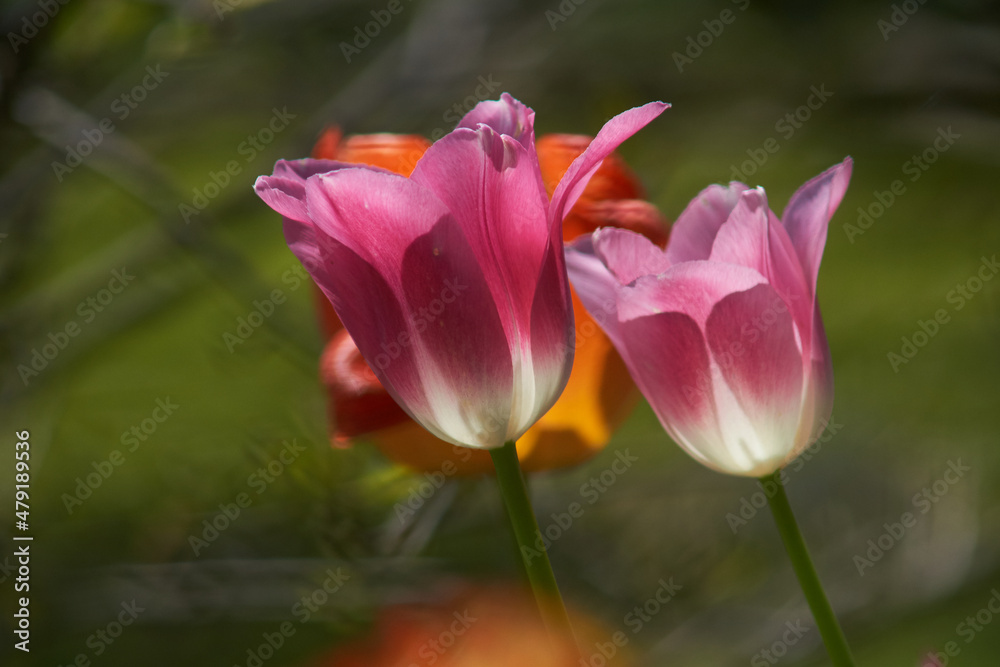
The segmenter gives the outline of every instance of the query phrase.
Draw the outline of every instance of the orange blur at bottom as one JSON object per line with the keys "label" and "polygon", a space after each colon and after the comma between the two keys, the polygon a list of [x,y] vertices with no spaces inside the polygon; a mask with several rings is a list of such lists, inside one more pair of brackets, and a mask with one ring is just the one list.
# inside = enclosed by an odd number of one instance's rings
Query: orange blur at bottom
{"label": "orange blur at bottom", "polygon": [[[578,667],[580,659],[573,637],[561,636],[550,637],[539,615],[533,599],[518,589],[494,585],[464,592],[440,603],[396,605],[382,610],[368,637],[351,643],[311,663],[307,667],[410,667],[415,664],[442,667]],[[611,633],[578,614],[571,614],[579,645],[593,647],[598,642],[606,642]],[[627,649],[616,646],[613,658],[600,663],[610,667],[625,667],[631,663]]]}

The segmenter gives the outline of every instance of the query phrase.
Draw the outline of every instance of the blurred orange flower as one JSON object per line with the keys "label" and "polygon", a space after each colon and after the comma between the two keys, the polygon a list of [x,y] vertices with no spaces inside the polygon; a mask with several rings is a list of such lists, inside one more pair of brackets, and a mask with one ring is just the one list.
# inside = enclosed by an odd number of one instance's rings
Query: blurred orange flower
{"label": "blurred orange flower", "polygon": [[[320,362],[320,376],[328,390],[332,439],[335,446],[347,446],[353,437],[366,436],[389,458],[421,471],[439,470],[445,462],[453,462],[456,475],[475,475],[494,471],[488,451],[456,448],[437,439],[409,418],[387,393],[367,365],[326,298],[315,289],[320,322],[328,341]],[[617,352],[571,290],[576,322],[576,348],[573,368],[566,389],[552,408],[515,444],[524,471],[537,471],[581,463],[601,450],[638,400],[638,392]],[[667,223],[655,206],[641,198],[645,195],[638,178],[618,155],[614,154],[605,159],[563,223],[566,242],[604,226],[623,227],[643,234],[662,247],[667,243]],[[421,136],[388,134],[358,135],[344,138],[337,127],[326,130],[313,150],[313,157],[373,165],[408,176],[431,143]],[[538,138],[536,145],[542,175],[549,197],[572,161],[583,152],[593,138],[579,135],[550,134]]]}
{"label": "blurred orange flower", "polygon": [[[509,667],[513,665],[530,665],[534,667],[578,667],[580,659],[572,637],[551,637],[542,622],[533,599],[517,590],[494,585],[464,592],[448,600],[434,604],[412,604],[396,605],[382,610],[369,636],[341,647],[311,663],[308,667],[408,667],[433,664],[439,667]],[[608,641],[610,633],[577,614],[572,618],[581,646],[585,647]],[[619,667],[631,664],[624,648],[614,645],[615,652],[611,660],[604,659],[600,664]]]}

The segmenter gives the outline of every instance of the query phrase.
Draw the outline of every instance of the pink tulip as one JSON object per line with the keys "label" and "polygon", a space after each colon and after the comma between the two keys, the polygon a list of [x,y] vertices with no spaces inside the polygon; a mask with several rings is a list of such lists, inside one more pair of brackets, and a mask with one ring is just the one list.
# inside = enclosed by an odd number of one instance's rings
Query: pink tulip
{"label": "pink tulip", "polygon": [[830,355],[816,296],[817,277],[830,221],[846,190],[853,166],[850,158],[807,182],[793,195],[781,220],[770,210],[764,190],[737,183],[710,186],[688,205],[673,227],[666,252],[636,233],[618,229],[601,229],[567,247],[567,268],[572,282],[586,308],[609,335],[667,432],[688,454],[709,467],[725,473],[758,477],[774,472],[811,444],[820,434],[832,411],[833,387]]}
{"label": "pink tulip", "polygon": [[610,120],[566,173],[549,201],[540,175],[533,128],[534,112],[505,93],[500,100],[479,103],[452,131],[425,151],[409,178],[379,168],[322,160],[278,161],[272,176],[261,176],[255,186],[259,196],[284,218],[285,239],[327,297],[383,386],[412,418],[444,441],[476,448],[495,448],[519,437],[554,403],[564,388],[572,364],[573,314],[565,268],[561,223],[604,158],[668,106],[655,102],[625,112]]}

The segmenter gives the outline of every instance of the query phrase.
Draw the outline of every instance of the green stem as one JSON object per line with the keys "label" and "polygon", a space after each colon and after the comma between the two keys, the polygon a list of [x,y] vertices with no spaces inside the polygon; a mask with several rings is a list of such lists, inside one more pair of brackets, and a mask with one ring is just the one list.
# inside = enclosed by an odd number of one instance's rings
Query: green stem
{"label": "green stem", "polygon": [[775,490],[769,499],[771,509],[800,585],[803,591],[834,667],[854,667],[854,661],[842,630],[824,591],[794,516],[781,480],[781,470],[760,479],[765,486],[772,483]]}
{"label": "green stem", "polygon": [[508,441],[503,447],[491,449],[490,453],[496,470],[499,487],[512,526],[529,582],[544,621],[550,633],[558,637],[573,637],[571,626],[545,547],[537,548],[540,533],[519,462],[514,441]]}

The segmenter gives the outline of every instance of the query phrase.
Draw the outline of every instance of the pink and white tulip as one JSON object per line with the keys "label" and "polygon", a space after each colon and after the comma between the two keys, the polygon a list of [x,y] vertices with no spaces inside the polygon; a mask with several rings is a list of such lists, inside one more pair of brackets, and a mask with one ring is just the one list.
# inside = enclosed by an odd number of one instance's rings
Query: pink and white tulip
{"label": "pink and white tulip", "polygon": [[572,365],[573,316],[563,250],[561,223],[600,164],[618,145],[661,113],[668,105],[654,102],[625,112],[610,120],[566,173],[549,201],[544,187],[535,148],[532,111],[505,93],[500,100],[479,103],[452,131],[425,151],[409,178],[374,167],[323,160],[278,161],[272,176],[260,176],[255,187],[260,198],[283,216],[286,241],[327,297],[381,383],[408,414],[439,438],[458,445],[490,449],[520,437],[553,404],[563,390]]}
{"label": "pink and white tulip", "polygon": [[566,248],[570,280],[587,309],[608,334],[670,436],[695,459],[716,470],[731,474],[759,477],[777,471],[819,436],[832,411],[833,384],[830,354],[816,297],[817,278],[830,219],[844,196],[853,166],[849,158],[802,185],[791,199],[781,220],[770,210],[764,190],[735,182],[707,187],[693,200],[674,224],[666,252],[629,230],[604,228]]}

